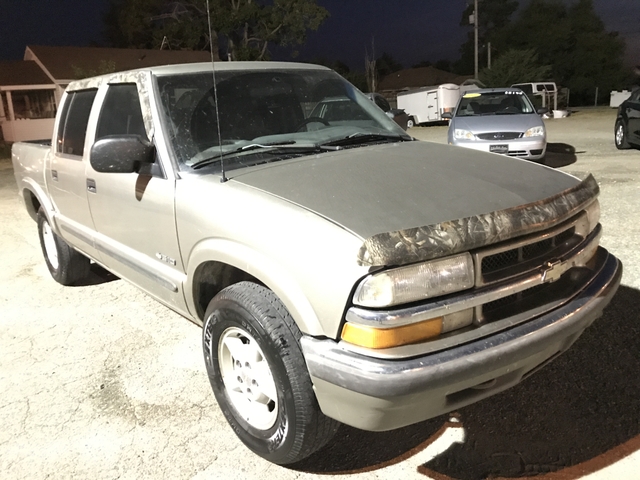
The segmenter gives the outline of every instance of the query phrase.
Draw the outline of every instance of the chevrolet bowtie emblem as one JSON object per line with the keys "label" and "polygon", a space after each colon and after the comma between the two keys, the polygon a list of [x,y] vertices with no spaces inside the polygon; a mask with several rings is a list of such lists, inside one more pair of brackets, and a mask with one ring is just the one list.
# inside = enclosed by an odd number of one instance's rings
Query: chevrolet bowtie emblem
{"label": "chevrolet bowtie emblem", "polygon": [[552,261],[548,261],[544,264],[543,268],[542,279],[541,279],[543,283],[549,283],[554,282],[560,278],[564,272],[560,268],[562,264],[560,260],[556,260]]}

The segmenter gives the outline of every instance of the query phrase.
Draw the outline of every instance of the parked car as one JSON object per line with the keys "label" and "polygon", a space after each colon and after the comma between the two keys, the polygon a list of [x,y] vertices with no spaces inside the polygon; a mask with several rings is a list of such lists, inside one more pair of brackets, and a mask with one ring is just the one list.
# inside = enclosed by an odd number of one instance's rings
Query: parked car
{"label": "parked car", "polygon": [[627,149],[633,147],[640,148],[640,88],[636,88],[628,99],[621,103],[618,109],[615,126],[614,133],[615,144],[618,149]]}
{"label": "parked car", "polygon": [[393,109],[390,105],[386,98],[382,95],[378,93],[369,93],[365,95],[370,99],[379,107],[392,119],[401,127],[405,130],[408,128],[409,116],[404,109]]}
{"label": "parked car", "polygon": [[[225,418],[247,447],[273,463],[284,464],[300,461],[330,441],[340,422],[371,431],[392,430],[450,412],[514,386],[567,349],[601,313],[617,290],[623,265],[598,244],[602,233],[597,181],[499,156],[414,140],[350,83],[326,67],[273,62],[225,62],[155,67],[74,81],[64,91],[50,142],[13,144],[12,160],[19,193],[36,226],[45,263],[54,280],[66,286],[82,282],[94,261],[202,327],[201,345],[208,379]],[[70,342],[69,348],[87,348]]]}
{"label": "parked car", "polygon": [[533,160],[540,160],[544,158],[546,150],[546,129],[540,114],[546,112],[547,108],[536,110],[531,102],[521,89],[501,88],[499,89],[485,89],[470,91],[461,97],[453,114],[447,113],[442,116],[451,119],[448,131],[448,144]]}

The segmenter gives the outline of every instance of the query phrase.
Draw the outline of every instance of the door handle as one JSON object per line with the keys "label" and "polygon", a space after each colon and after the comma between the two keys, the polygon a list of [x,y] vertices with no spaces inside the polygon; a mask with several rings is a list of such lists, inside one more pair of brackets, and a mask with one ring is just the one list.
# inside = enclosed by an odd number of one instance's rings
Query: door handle
{"label": "door handle", "polygon": [[51,174],[52,180],[57,181],[58,181],[58,174],[57,170],[51,170]]}
{"label": "door handle", "polygon": [[90,179],[88,178],[86,182],[87,186],[87,190],[91,193],[96,193],[96,184],[94,179]]}

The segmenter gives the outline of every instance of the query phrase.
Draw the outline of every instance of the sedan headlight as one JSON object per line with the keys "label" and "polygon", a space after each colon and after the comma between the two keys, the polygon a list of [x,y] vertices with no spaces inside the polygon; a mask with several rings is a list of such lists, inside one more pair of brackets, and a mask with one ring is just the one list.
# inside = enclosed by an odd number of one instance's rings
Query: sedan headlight
{"label": "sedan headlight", "polygon": [[475,139],[475,135],[471,132],[467,130],[463,129],[454,129],[454,138],[459,139],[463,139],[470,140]]}
{"label": "sedan headlight", "polygon": [[417,301],[470,288],[474,286],[474,270],[472,258],[468,252],[463,254],[409,266],[392,269],[366,277],[357,288],[354,295],[353,302],[357,305],[374,308],[380,308]]}
{"label": "sedan headlight", "polygon": [[524,137],[526,138],[531,137],[542,136],[545,134],[545,130],[543,126],[537,126],[529,129],[524,133]]}

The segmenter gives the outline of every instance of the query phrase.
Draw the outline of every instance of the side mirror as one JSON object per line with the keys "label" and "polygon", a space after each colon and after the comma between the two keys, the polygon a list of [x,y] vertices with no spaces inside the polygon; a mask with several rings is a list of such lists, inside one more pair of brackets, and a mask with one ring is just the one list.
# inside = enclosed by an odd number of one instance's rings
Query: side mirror
{"label": "side mirror", "polygon": [[441,116],[444,119],[449,119],[449,120],[453,118],[453,114],[450,112],[443,112]]}
{"label": "side mirror", "polygon": [[90,153],[90,163],[95,171],[105,173],[129,173],[138,172],[142,164],[150,164],[154,162],[155,147],[152,143],[138,135],[119,135],[104,137],[93,144]]}
{"label": "side mirror", "polygon": [[541,115],[545,114],[549,112],[549,109],[545,107],[537,109],[537,113],[540,115]]}

